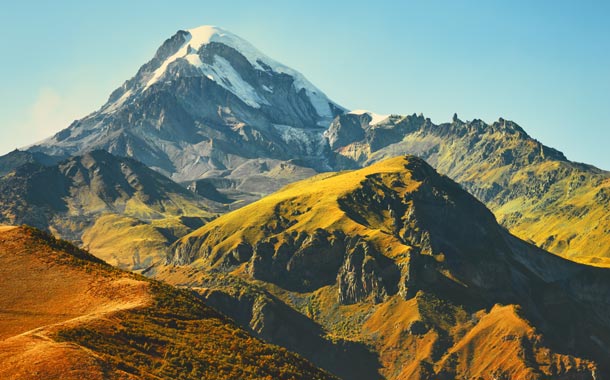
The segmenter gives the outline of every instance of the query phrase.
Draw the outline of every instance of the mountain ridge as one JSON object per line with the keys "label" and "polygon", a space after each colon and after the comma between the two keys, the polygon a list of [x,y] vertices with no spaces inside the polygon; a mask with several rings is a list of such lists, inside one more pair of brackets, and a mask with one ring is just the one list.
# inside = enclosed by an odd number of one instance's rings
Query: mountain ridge
{"label": "mountain ridge", "polygon": [[53,232],[65,239],[84,245],[97,255],[122,268],[141,269],[149,266],[162,257],[164,248],[179,236],[213,218],[216,211],[224,209],[222,205],[196,195],[162,175],[132,159],[116,157],[103,150],[96,150],[80,156],[72,157],[50,166],[45,166],[33,161],[22,165],[0,179],[0,221],[9,224],[26,224]]}
{"label": "mountain ridge", "polygon": [[[221,273],[265,289],[275,297],[323,327],[326,336],[365,343],[380,358],[382,376],[389,379],[474,376],[536,379],[542,376],[565,378],[591,378],[607,372],[603,359],[608,352],[594,340],[605,341],[610,321],[602,316],[608,308],[607,297],[610,293],[608,270],[581,265],[550,254],[511,235],[497,223],[492,213],[481,203],[446,176],[441,176],[422,159],[409,156],[388,159],[358,170],[323,174],[291,185],[254,203],[224,215],[177,241],[168,260],[170,266],[159,271],[159,278],[194,288],[215,289],[202,291],[223,311],[243,322],[251,314],[250,329],[262,324],[269,329],[289,323],[281,320],[272,303],[258,296],[261,303],[270,309],[261,323],[256,309],[247,315],[213,292],[220,292],[233,302],[244,297],[227,288]],[[301,348],[310,360],[341,377],[345,368],[337,368]],[[497,362],[492,355],[505,355],[507,360]],[[471,351],[482,352],[475,361]]]}
{"label": "mountain ridge", "polygon": [[452,122],[435,125],[426,117],[413,115],[405,116],[393,115],[374,125],[370,125],[370,116],[346,114],[335,119],[327,132],[332,149],[339,155],[339,167],[350,168],[365,166],[383,159],[402,154],[414,154],[424,159],[440,172],[449,176],[482,201],[495,213],[500,222],[518,236],[561,256],[591,264],[608,266],[610,254],[607,237],[610,230],[610,204],[606,199],[610,184],[610,173],[586,164],[572,163],[560,152],[533,139],[516,123],[502,119],[489,125],[479,120],[464,122],[455,115]]}

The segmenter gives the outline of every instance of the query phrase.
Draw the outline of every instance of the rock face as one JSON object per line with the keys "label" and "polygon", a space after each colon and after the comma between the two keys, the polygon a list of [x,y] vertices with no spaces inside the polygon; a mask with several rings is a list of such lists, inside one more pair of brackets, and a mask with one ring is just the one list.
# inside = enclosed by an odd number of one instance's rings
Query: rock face
{"label": "rock face", "polygon": [[[342,304],[353,304],[370,298],[375,303],[381,303],[389,293],[395,292],[396,284],[392,284],[391,279],[385,279],[389,284],[390,289],[386,289],[384,272],[373,255],[371,254],[373,249],[365,242],[360,242],[352,250],[348,252],[344,262],[340,269],[337,277],[338,295],[338,301]],[[385,257],[377,254],[378,258]],[[393,263],[389,260],[385,260],[390,264]]]}
{"label": "rock face", "polygon": [[[333,336],[369,344],[380,358],[382,375],[387,378],[458,378],[467,374],[489,378],[491,372],[503,376],[535,379],[537,375],[592,378],[594,372],[608,371],[604,360],[608,352],[594,341],[608,341],[610,283],[608,271],[569,262],[545,252],[514,237],[497,224],[492,213],[449,178],[439,175],[426,162],[414,157],[397,157],[355,171],[324,174],[292,185],[257,202],[222,216],[176,242],[168,262],[194,272],[221,273],[263,286],[276,297],[315,321]],[[473,359],[471,352],[493,352],[508,357],[501,362],[484,356]],[[284,323],[268,317],[263,319],[274,325]],[[171,269],[165,279],[172,282]],[[256,304],[248,308],[255,315]]]}
{"label": "rock face", "polygon": [[[322,134],[334,116],[343,112],[342,108],[331,101],[299,73],[278,63],[260,52],[246,41],[224,30],[213,27],[202,27],[180,32],[163,43],[152,60],[142,66],[136,75],[111,94],[108,101],[101,109],[74,123],[48,140],[29,149],[34,152],[75,155],[95,149],[104,149],[116,155],[132,157],[178,181],[197,180],[203,177],[225,177],[252,160],[299,160],[299,165],[320,170],[330,170],[324,152],[327,146]],[[275,176],[263,169],[262,175]],[[244,174],[237,179],[244,180],[250,176]]]}
{"label": "rock face", "polygon": [[317,230],[310,234],[299,234],[294,241],[290,235],[284,236],[286,240],[276,246],[273,239],[269,241],[259,241],[255,246],[254,252],[250,260],[249,271],[252,277],[281,284],[290,289],[301,289],[307,291],[326,285],[334,283],[336,275],[336,270],[341,264],[343,258],[344,246],[341,240],[323,230]]}

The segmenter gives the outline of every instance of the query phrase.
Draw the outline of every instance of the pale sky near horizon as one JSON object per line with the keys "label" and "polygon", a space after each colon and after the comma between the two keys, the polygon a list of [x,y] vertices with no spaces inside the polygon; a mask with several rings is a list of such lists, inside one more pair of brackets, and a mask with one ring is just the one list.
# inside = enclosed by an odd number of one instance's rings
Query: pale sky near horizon
{"label": "pale sky near horizon", "polygon": [[437,123],[449,121],[455,111],[463,120],[482,119],[489,123],[501,117],[515,121],[531,135],[547,145],[560,150],[571,160],[589,163],[610,171],[610,22],[610,2],[600,1],[390,1],[325,1],[289,2],[276,0],[260,1],[175,1],[109,0],[95,4],[79,1],[24,1],[3,4],[0,16],[0,154],[34,143],[68,126],[70,122],[98,109],[112,91],[135,74],[138,68],[152,57],[159,45],[178,30],[206,24],[220,26],[248,40],[267,55],[300,71],[333,100],[349,109],[367,109],[375,112],[405,114],[422,113]]}

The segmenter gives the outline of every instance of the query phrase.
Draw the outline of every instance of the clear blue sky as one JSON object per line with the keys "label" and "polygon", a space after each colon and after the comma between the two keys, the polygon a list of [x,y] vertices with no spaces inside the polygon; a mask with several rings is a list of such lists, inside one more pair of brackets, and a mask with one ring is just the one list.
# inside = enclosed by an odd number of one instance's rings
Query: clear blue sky
{"label": "clear blue sky", "polygon": [[423,113],[435,122],[449,121],[455,111],[464,121],[478,118],[491,122],[501,117],[516,121],[534,137],[562,151],[571,159],[610,170],[610,2],[606,1],[365,1],[175,1],[107,1],[92,3],[81,1],[23,1],[3,4],[0,14],[0,153],[30,144],[51,134],[102,105],[112,90],[134,74],[141,64],[150,59],[159,45],[178,30],[208,24],[223,27],[247,39],[268,55],[299,70],[337,102],[350,109],[362,108],[381,113]]}

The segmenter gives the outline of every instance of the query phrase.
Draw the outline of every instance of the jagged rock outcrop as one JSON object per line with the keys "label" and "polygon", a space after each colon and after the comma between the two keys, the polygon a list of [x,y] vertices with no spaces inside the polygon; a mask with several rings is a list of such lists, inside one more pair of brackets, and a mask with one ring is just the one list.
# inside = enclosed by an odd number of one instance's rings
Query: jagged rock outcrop
{"label": "jagged rock outcrop", "polygon": [[368,126],[372,119],[370,115],[366,114],[357,115],[349,113],[338,116],[331,124],[324,136],[328,139],[330,147],[334,149],[345,146],[354,141],[358,141],[365,138],[365,127]]}
{"label": "jagged rock outcrop", "polygon": [[[366,242],[357,243],[355,247],[346,253],[345,260],[337,276],[338,296],[340,304],[353,304],[364,300],[370,297],[374,303],[382,302],[391,291],[388,291],[384,283],[384,278],[382,270],[373,255],[368,251],[372,249]],[[392,284],[395,290],[397,284]]]}

